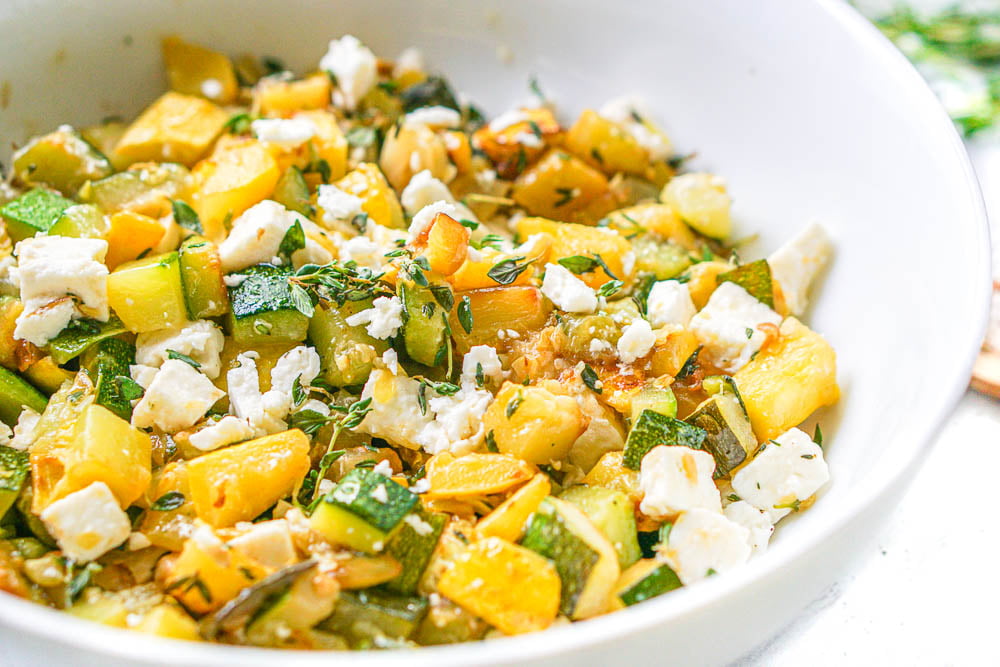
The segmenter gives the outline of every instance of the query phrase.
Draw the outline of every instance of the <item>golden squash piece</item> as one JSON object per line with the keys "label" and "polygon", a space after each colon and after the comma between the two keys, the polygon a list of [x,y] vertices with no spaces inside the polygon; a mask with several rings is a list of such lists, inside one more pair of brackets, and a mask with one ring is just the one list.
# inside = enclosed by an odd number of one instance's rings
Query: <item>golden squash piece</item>
{"label": "golden squash piece", "polygon": [[662,191],[660,197],[661,201],[676,210],[683,220],[700,233],[713,238],[722,239],[728,237],[732,227],[730,215],[731,199],[726,190],[725,181],[715,175],[704,173],[691,173],[678,176],[669,181]]}
{"label": "golden squash piece", "polygon": [[592,224],[616,207],[616,202],[610,194],[607,178],[600,172],[573,155],[554,148],[517,178],[511,191],[511,197],[531,214],[557,220],[582,222]]}
{"label": "golden squash piece", "polygon": [[687,284],[692,301],[697,310],[701,310],[707,303],[712,294],[718,286],[717,277],[723,273],[733,270],[734,265],[721,261],[710,261],[697,263],[688,269],[687,274],[690,278]]}
{"label": "golden squash piece", "polygon": [[645,232],[656,234],[664,239],[673,241],[688,250],[693,251],[698,250],[698,243],[694,233],[683,221],[673,208],[664,204],[648,202],[621,209],[608,215],[609,227],[617,230],[626,235]]}
{"label": "golden squash piece", "polygon": [[73,372],[60,367],[51,356],[45,356],[32,363],[23,373],[27,380],[45,393],[50,395],[54,393],[67,381],[72,382],[75,376]]}
{"label": "golden squash piece", "polygon": [[457,173],[456,167],[451,164],[443,139],[431,129],[424,125],[407,127],[401,127],[396,131],[389,131],[384,141],[379,159],[379,165],[388,180],[396,190],[402,192],[414,174],[428,169],[434,177],[448,184]]}
{"label": "golden squash piece", "polygon": [[109,275],[107,283],[109,304],[130,331],[138,333],[153,331],[158,329],[179,327],[188,320],[181,277],[179,258],[176,252],[128,262],[119,266]]}
{"label": "golden squash piece", "polygon": [[116,147],[118,154],[132,162],[145,161],[176,162],[190,166],[206,153],[221,131],[229,116],[226,112],[214,104],[202,98],[169,91],[151,105],[135,120],[122,137]]}
{"label": "golden squash piece", "polygon": [[539,107],[518,111],[520,120],[494,128],[489,123],[478,129],[473,136],[473,140],[477,147],[485,153],[497,167],[498,173],[504,178],[514,178],[525,166],[534,162],[551,145],[557,140],[562,131],[550,108]]}
{"label": "golden squash piece", "polygon": [[192,206],[199,215],[206,237],[215,242],[223,240],[227,233],[225,222],[235,218],[253,205],[270,196],[280,176],[278,165],[271,153],[256,140],[244,138],[221,143],[212,156],[198,163],[192,172],[195,185],[192,197]]}
{"label": "golden squash piece", "polygon": [[184,498],[183,504],[171,510],[159,511],[146,508],[140,530],[155,546],[173,551],[181,551],[185,540],[190,533],[195,517],[195,512],[189,488],[187,463],[183,461],[169,463],[158,472],[147,496],[147,506],[169,493],[180,493]]}
{"label": "golden squash piece", "polygon": [[623,452],[619,451],[605,453],[581,482],[586,485],[600,487],[623,492],[630,497],[633,502],[638,503],[642,496],[639,483],[639,472],[625,467],[623,463]]}
{"label": "golden squash piece", "polygon": [[[48,417],[61,420],[59,428],[48,428],[47,418],[43,423],[44,433],[32,447],[30,459],[34,492],[32,512],[40,513],[53,502],[97,482],[104,482],[112,491],[122,508],[126,508],[140,497],[147,488],[151,479],[151,442],[149,436],[103,407],[92,403],[75,412],[71,395],[62,391],[55,396]],[[63,425],[63,419],[73,419]]]}
{"label": "golden squash piece", "polygon": [[256,439],[215,451],[192,460],[187,464],[191,495],[198,517],[214,527],[224,527],[252,519],[292,491],[293,486],[304,477],[310,467],[309,450],[309,438],[300,430],[295,429]]}
{"label": "golden squash piece", "polygon": [[[625,258],[632,250],[631,243],[619,234],[602,228],[596,228],[581,224],[560,222],[540,217],[527,217],[517,221],[517,231],[521,238],[527,238],[535,234],[544,234],[552,239],[548,262],[555,262],[560,258],[578,255],[587,256],[599,254],[616,277],[627,282],[632,278],[632,274],[625,271]],[[594,271],[582,274],[578,276],[591,287],[598,288],[612,278],[600,267]]]}
{"label": "golden squash piece", "polygon": [[166,230],[157,220],[146,215],[130,211],[118,211],[109,216],[109,226],[107,238],[108,248],[105,262],[109,269],[114,269],[122,263],[133,260],[157,246],[165,234]]}
{"label": "golden squash piece", "polygon": [[559,396],[539,386],[525,386],[506,381],[484,416],[484,424],[487,434],[491,433],[499,451],[535,464],[546,464],[565,457],[575,441],[587,428],[587,421],[574,398],[567,396]]}
{"label": "golden squash piece", "polygon": [[449,276],[455,273],[466,261],[470,236],[470,231],[460,223],[444,213],[438,213],[424,235],[414,240],[414,245],[427,259],[431,270],[444,276]]}
{"label": "golden squash piece", "polygon": [[525,633],[545,629],[551,624],[557,614],[560,600],[561,582],[553,564],[539,554],[496,537],[489,537],[472,544],[458,556],[440,578],[438,589],[442,595],[509,635]]}
{"label": "golden squash piece", "polygon": [[222,53],[187,42],[174,35],[163,39],[161,46],[170,88],[178,93],[200,96],[221,105],[232,104],[238,95],[238,84],[233,65],[230,59]]}
{"label": "golden squash piece", "polygon": [[[362,199],[362,209],[375,222],[386,227],[399,229],[406,227],[401,205],[395,192],[390,186],[378,165],[371,163],[363,163],[334,184],[339,188]],[[322,213],[318,218],[322,220]]]}
{"label": "golden squash piece", "polygon": [[349,146],[334,114],[324,110],[316,110],[306,110],[295,114],[295,118],[304,118],[310,120],[317,129],[316,135],[309,142],[317,160],[324,160],[330,168],[330,180],[341,179],[346,174]]}
{"label": "golden squash piece", "polygon": [[523,244],[511,252],[504,252],[488,246],[479,251],[477,260],[467,259],[448,279],[454,289],[460,291],[483,288],[498,287],[500,283],[489,275],[490,270],[499,263],[506,260],[512,260],[518,265],[527,267],[509,285],[530,285],[536,271],[544,265],[549,255],[552,244],[551,237],[541,236],[531,242]]}
{"label": "golden squash piece", "polygon": [[588,109],[583,111],[574,124],[566,133],[564,144],[568,150],[583,159],[593,167],[609,175],[620,172],[642,175],[647,171],[649,162],[648,152],[635,139],[618,124],[603,117],[593,110]]}
{"label": "golden squash piece", "polygon": [[[449,314],[449,324],[459,352],[466,353],[472,346],[490,343],[497,344],[497,330],[516,331],[521,337],[530,332],[540,330],[545,324],[553,306],[536,287],[519,285],[507,286],[456,293],[456,306]],[[466,297],[468,297],[472,318],[472,329],[467,333],[458,317],[458,308]]]}
{"label": "golden squash piece", "polygon": [[331,82],[329,76],[323,73],[317,73],[300,80],[290,81],[269,77],[259,81],[254,91],[254,97],[263,116],[285,116],[301,110],[322,109],[329,105],[331,100]]}
{"label": "golden squash piece", "polygon": [[650,373],[654,376],[676,376],[684,364],[697,347],[698,343],[694,334],[681,326],[669,325],[655,331],[656,340],[649,358],[650,362]]}
{"label": "golden squash piece", "polygon": [[433,456],[426,464],[426,474],[431,488],[424,496],[429,499],[450,498],[463,498],[487,495],[505,492],[531,478],[535,472],[534,467],[516,457],[504,454],[490,453],[473,453],[457,457],[447,452]]}
{"label": "golden squash piece", "polygon": [[482,537],[497,537],[514,543],[518,540],[529,517],[538,507],[541,502],[551,491],[551,485],[548,475],[539,472],[527,483],[509,497],[476,525],[476,533]]}
{"label": "golden squash piece", "polygon": [[174,603],[161,603],[150,609],[132,629],[141,632],[167,638],[195,641],[201,640],[197,623],[186,613]]}
{"label": "golden squash piece", "polygon": [[737,372],[734,378],[742,396],[755,434],[759,441],[770,440],[799,424],[817,409],[836,403],[839,398],[839,387],[837,383],[835,352],[826,340],[793,317],[789,317],[781,324],[779,341],[762,349],[757,356]]}

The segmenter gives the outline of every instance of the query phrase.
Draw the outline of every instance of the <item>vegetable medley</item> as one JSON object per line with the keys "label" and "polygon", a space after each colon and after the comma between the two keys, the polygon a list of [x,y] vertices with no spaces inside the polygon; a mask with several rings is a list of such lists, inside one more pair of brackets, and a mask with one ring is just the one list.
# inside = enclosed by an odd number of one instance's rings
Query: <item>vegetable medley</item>
{"label": "vegetable medley", "polygon": [[620,609],[735,568],[766,547],[776,522],[807,507],[828,478],[819,427],[812,437],[798,428],[815,410],[838,401],[834,350],[800,320],[813,282],[833,253],[824,229],[812,225],[766,259],[741,263],[731,243],[730,199],[723,179],[708,173],[689,173],[640,99],[622,97],[564,124],[535,81],[531,101],[488,121],[408,49],[394,62],[380,60],[353,36],[332,40],[315,73],[297,77],[274,59],[231,58],[172,37],[162,43],[170,89],[129,124],[114,119],[80,130],[65,125],[20,147],[0,195],[0,589],[94,621],[167,637],[275,647],[356,649],[441,644],[523,633]]}

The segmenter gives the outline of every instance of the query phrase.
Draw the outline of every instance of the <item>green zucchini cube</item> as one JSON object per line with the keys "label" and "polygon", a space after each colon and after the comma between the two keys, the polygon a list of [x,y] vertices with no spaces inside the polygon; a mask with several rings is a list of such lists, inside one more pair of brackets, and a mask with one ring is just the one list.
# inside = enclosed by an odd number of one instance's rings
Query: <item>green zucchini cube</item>
{"label": "green zucchini cube", "polygon": [[670,566],[652,559],[648,559],[637,563],[622,575],[622,579],[625,584],[618,589],[617,594],[619,598],[627,607],[678,588],[682,586],[678,576]]}
{"label": "green zucchini cube", "polygon": [[267,264],[261,264],[233,274],[245,278],[239,285],[227,288],[231,307],[228,318],[228,326],[235,343],[244,347],[270,343],[291,343],[303,341],[306,337],[310,319],[295,308],[289,278],[291,274],[288,269]]}
{"label": "green zucchini cube", "polygon": [[129,366],[135,363],[135,345],[119,338],[107,338],[97,343],[85,356],[83,365],[90,372],[95,384],[95,402],[105,407],[118,416],[127,421],[131,421],[132,411],[131,399],[127,396],[119,377],[130,378]]}
{"label": "green zucchini cube", "polygon": [[715,478],[727,477],[736,467],[742,464],[756,447],[757,443],[748,417],[737,396],[729,393],[719,393],[708,398],[687,418],[687,422],[703,430],[706,435],[703,445],[704,449],[712,454],[716,461]]}
{"label": "green zucchini cube", "polygon": [[623,456],[623,464],[630,469],[639,470],[642,458],[651,450],[659,445],[676,446],[684,446],[694,449],[701,449],[706,436],[705,431],[698,427],[645,408],[633,424],[626,441]]}
{"label": "green zucchini cube", "polygon": [[399,640],[406,639],[413,635],[427,611],[427,599],[420,597],[396,596],[372,589],[359,591],[343,591],[338,598],[334,613],[320,624],[318,628],[346,636],[351,642],[353,647],[361,648],[381,636]]}
{"label": "green zucchini cube", "polygon": [[447,312],[436,300],[430,288],[417,285],[411,282],[399,281],[398,291],[404,310],[404,324],[402,330],[403,340],[407,354],[414,361],[429,366],[438,366],[444,361],[447,349],[446,345],[450,343],[447,333]]}
{"label": "green zucchini cube", "polygon": [[341,305],[319,302],[309,323],[309,338],[321,359],[322,376],[331,386],[340,387],[363,384],[371,373],[374,359],[388,349],[388,342],[374,338],[368,334],[364,325],[351,326],[347,324],[347,318],[371,307],[372,299],[348,301]]}
{"label": "green zucchini cube", "polygon": [[425,512],[418,503],[416,510],[403,520],[403,524],[390,540],[387,551],[402,567],[402,573],[384,585],[387,590],[409,596],[416,592],[419,582],[429,562],[447,522],[446,514]]}
{"label": "green zucchini cube", "polygon": [[45,396],[20,376],[4,367],[0,366],[0,420],[12,427],[16,424],[23,407],[29,407],[39,413],[43,412],[48,402]]}
{"label": "green zucchini cube", "polygon": [[42,188],[35,188],[6,204],[0,209],[0,213],[6,224],[9,236],[15,242],[34,236],[40,232],[48,232],[67,208],[76,204],[72,200],[67,199],[56,193]]}
{"label": "green zucchini cube", "polygon": [[574,505],[583,512],[596,528],[605,535],[614,547],[622,570],[632,565],[642,557],[638,540],[633,503],[624,492],[594,486],[576,485],[568,488],[559,494],[560,498]]}
{"label": "green zucchini cube", "polygon": [[182,243],[180,249],[180,271],[188,315],[193,320],[224,315],[229,309],[229,300],[227,290],[224,284],[220,258],[216,244],[201,236],[193,235]]}
{"label": "green zucchini cube", "polygon": [[29,473],[29,457],[28,452],[15,449],[4,445],[0,445],[0,520],[14,504]]}
{"label": "green zucchini cube", "polygon": [[101,322],[93,320],[78,320],[77,324],[65,328],[56,338],[49,341],[47,348],[54,361],[61,366],[81,354],[93,345],[101,341],[118,335],[126,331],[124,324],[113,313],[107,322]]}
{"label": "green zucchini cube", "polygon": [[356,468],[346,475],[315,509],[310,520],[312,528],[330,541],[367,553],[377,553],[384,550],[393,534],[403,525],[403,521],[418,502],[418,497],[403,486],[372,470]]}

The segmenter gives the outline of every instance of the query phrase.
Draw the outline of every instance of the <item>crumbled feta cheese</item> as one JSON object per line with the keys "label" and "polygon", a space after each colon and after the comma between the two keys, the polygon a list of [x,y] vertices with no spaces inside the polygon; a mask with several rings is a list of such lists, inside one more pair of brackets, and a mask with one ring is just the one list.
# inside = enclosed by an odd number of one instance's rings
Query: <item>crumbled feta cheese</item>
{"label": "crumbled feta cheese", "polygon": [[566,312],[583,313],[591,313],[596,310],[598,303],[595,293],[586,283],[560,264],[549,263],[545,267],[545,273],[541,289],[542,293],[554,303],[557,307]]}
{"label": "crumbled feta cheese", "polygon": [[320,480],[319,486],[319,490],[320,496],[325,496],[336,487],[335,483],[331,480],[323,478],[325,479]]}
{"label": "crumbled feta cheese", "polygon": [[169,350],[188,356],[201,365],[199,370],[212,379],[218,377],[221,369],[220,357],[225,341],[223,332],[212,322],[205,319],[187,323],[178,329],[165,329],[152,332],[138,334],[136,341],[136,351],[135,358],[138,364],[151,367],[160,367],[169,357]]}
{"label": "crumbled feta cheese", "polygon": [[19,281],[17,273],[16,259],[11,255],[0,257],[0,295],[15,296],[19,296]]}
{"label": "crumbled feta cheese", "polygon": [[[241,419],[246,420],[253,429],[256,436],[261,436],[279,432],[285,430],[286,426],[282,419],[284,413],[280,411],[285,406],[282,400],[277,401],[280,405],[273,406],[266,404],[260,391],[259,378],[256,363],[249,353],[238,355],[236,361],[237,365],[227,372],[227,384],[230,402],[230,411]],[[272,398],[280,398],[279,394],[273,394]]]}
{"label": "crumbled feta cheese", "polygon": [[280,146],[286,149],[295,149],[311,139],[318,133],[318,129],[312,121],[304,117],[286,118],[263,118],[255,120],[251,123],[251,129],[258,140]]}
{"label": "crumbled feta cheese", "polygon": [[426,493],[430,490],[431,486],[429,478],[424,477],[416,481],[410,489],[414,494],[422,494]]}
{"label": "crumbled feta cheese", "polygon": [[38,423],[41,417],[39,413],[28,407],[24,407],[20,413],[16,424],[13,430],[13,435],[8,444],[12,448],[24,451],[28,450],[35,440],[35,431]]}
{"label": "crumbled feta cheese", "polygon": [[381,358],[383,363],[390,372],[394,375],[398,375],[400,370],[397,353],[394,349],[390,348],[383,353]]}
{"label": "crumbled feta cheese", "polygon": [[[418,215],[424,208],[438,202],[445,202],[453,205],[456,210],[455,214],[445,211],[445,213],[457,220],[465,219],[475,221],[479,221],[470,209],[456,200],[447,185],[440,180],[434,177],[430,171],[426,170],[415,173],[400,195],[400,201],[407,213],[414,216]],[[411,224],[411,235],[417,236],[429,225],[438,211],[434,210],[434,214],[429,216],[426,224],[420,224],[418,233],[414,233]]]}
{"label": "crumbled feta cheese", "polygon": [[210,407],[227,394],[213,385],[210,379],[184,361],[169,358],[162,365],[133,411],[132,424],[141,428],[155,426],[166,432],[172,433],[190,427],[203,417]]}
{"label": "crumbled feta cheese", "polygon": [[39,516],[66,556],[80,563],[92,561],[128,539],[131,531],[131,523],[112,492],[104,482],[95,482],[85,488],[52,502]]}
{"label": "crumbled feta cheese", "polygon": [[516,124],[529,121],[530,117],[522,110],[509,110],[494,118],[489,124],[489,130],[494,133],[498,133]]}
{"label": "crumbled feta cheese", "polygon": [[688,285],[675,280],[668,280],[655,283],[650,290],[647,301],[647,315],[652,326],[658,328],[671,324],[687,327],[697,311],[691,298]]}
{"label": "crumbled feta cheese", "polygon": [[128,539],[127,548],[130,551],[138,551],[153,545],[150,540],[143,532],[131,532]]}
{"label": "crumbled feta cheese", "polygon": [[402,75],[409,72],[423,72],[425,69],[424,57],[422,52],[418,49],[414,47],[410,47],[403,50],[397,58],[394,65],[393,72],[393,77],[398,78]]}
{"label": "crumbled feta cheese", "polygon": [[148,389],[159,369],[156,367],[141,365],[129,365],[131,379],[141,386],[144,390]]}
{"label": "crumbled feta cheese", "polygon": [[757,327],[765,323],[780,325],[781,317],[769,307],[753,297],[743,288],[731,282],[724,282],[716,288],[705,307],[690,320],[689,328],[704,347],[703,352],[709,362],[720,369],[730,373],[738,371],[759,350],[766,339],[766,334]]}
{"label": "crumbled feta cheese", "polygon": [[279,570],[297,562],[297,553],[292,538],[290,527],[287,521],[280,519],[275,519],[254,524],[244,533],[228,541],[228,545],[259,564],[271,570]]}
{"label": "crumbled feta cheese", "polygon": [[391,464],[388,459],[383,459],[376,464],[372,469],[374,473],[379,474],[385,477],[392,477],[393,472]]}
{"label": "crumbled feta cheese", "polygon": [[421,435],[421,444],[426,452],[433,454],[448,451],[454,454],[463,454],[473,451],[484,439],[485,435],[483,417],[494,396],[487,391],[465,386],[452,396],[440,396],[428,399],[429,410],[434,413],[435,419]]}
{"label": "crumbled feta cheese", "polygon": [[448,107],[440,106],[428,106],[415,109],[404,116],[402,127],[427,126],[433,128],[453,128],[461,126],[461,114],[457,111]]}
{"label": "crumbled feta cheese", "polygon": [[649,323],[644,319],[637,317],[623,329],[622,334],[617,343],[617,350],[621,361],[627,364],[633,362],[649,353],[656,341],[656,337]]}
{"label": "crumbled feta cheese", "polygon": [[411,237],[415,239],[419,237],[427,231],[432,225],[434,220],[439,213],[443,213],[456,220],[462,219],[465,215],[461,209],[457,204],[442,200],[428,204],[420,209],[413,217],[408,231]]}
{"label": "crumbled feta cheese", "polygon": [[374,54],[355,37],[351,35],[346,35],[337,40],[331,41],[327,52],[320,61],[318,69],[334,73],[338,88],[343,98],[344,106],[351,111],[377,82],[377,60]]}
{"label": "crumbled feta cheese", "polygon": [[296,412],[301,412],[307,410],[316,412],[324,416],[328,416],[331,414],[331,410],[327,404],[315,399],[307,399],[298,407],[293,409]]}
{"label": "crumbled feta cheese", "polygon": [[339,221],[348,221],[362,212],[363,200],[353,194],[345,192],[335,185],[320,185],[317,191],[317,202],[322,211],[321,221],[329,227]]}
{"label": "crumbled feta cheese", "polygon": [[407,524],[420,536],[427,536],[433,533],[433,527],[428,523],[422,519],[416,514],[409,514],[404,517],[403,521]]}
{"label": "crumbled feta cheese", "polygon": [[273,406],[270,411],[280,417],[284,417],[291,409],[293,401],[292,390],[295,380],[299,378],[300,385],[304,388],[308,388],[319,374],[321,369],[321,361],[314,347],[299,346],[282,355],[277,362],[271,372],[271,388],[264,396],[265,403]]}
{"label": "crumbled feta cheese", "polygon": [[389,499],[388,497],[388,493],[384,484],[381,484],[371,491],[371,498],[383,504],[387,503]]}
{"label": "crumbled feta cheese", "polygon": [[200,88],[202,95],[207,98],[213,100],[218,100],[222,95],[224,91],[223,84],[218,79],[212,78],[207,78],[202,81]]}
{"label": "crumbled feta cheese", "polygon": [[246,421],[230,415],[224,417],[219,421],[192,434],[189,438],[191,445],[202,451],[211,451],[224,446],[251,439],[255,433]]}
{"label": "crumbled feta cheese", "polygon": [[671,156],[672,148],[668,137],[649,123],[649,118],[653,115],[643,99],[635,96],[613,98],[603,105],[599,112],[601,116],[618,124],[634,137],[637,143],[648,151],[651,161],[665,160]]}
{"label": "crumbled feta cheese", "polygon": [[779,284],[789,312],[794,315],[801,315],[808,307],[808,292],[813,281],[830,260],[833,252],[833,246],[829,236],[823,226],[813,223],[768,257],[767,262],[774,278]]}
{"label": "crumbled feta cheese", "polygon": [[654,448],[643,457],[640,466],[640,489],[644,496],[639,508],[643,513],[653,517],[669,517],[694,508],[701,508],[721,513],[721,502],[719,493],[714,483],[715,460],[710,453],[681,446],[667,446],[661,445]]}
{"label": "crumbled feta cheese", "polygon": [[514,143],[530,148],[540,148],[544,146],[543,140],[533,132],[520,132],[513,136]]}
{"label": "crumbled feta cheese", "polygon": [[226,275],[223,279],[224,284],[228,287],[237,287],[241,285],[249,276],[243,275]]}
{"label": "crumbled feta cheese", "polygon": [[793,428],[765,445],[764,449],[733,476],[732,485],[736,493],[744,500],[768,514],[771,520],[776,522],[798,507],[799,503],[814,495],[829,479],[828,467],[823,457],[823,450],[804,432],[797,428]]}
{"label": "crumbled feta cheese", "polygon": [[498,381],[503,380],[503,371],[501,362],[495,349],[487,345],[478,345],[470,348],[463,358],[461,381],[461,386],[478,386],[477,374],[481,372],[484,379],[488,378]]}
{"label": "crumbled feta cheese", "polygon": [[18,259],[17,275],[24,309],[15,322],[14,338],[42,346],[57,335],[71,320],[85,316],[106,322],[110,314],[107,293],[108,268],[103,264],[108,245],[104,240],[41,235],[20,241],[15,249]]}
{"label": "crumbled feta cheese", "polygon": [[6,423],[0,422],[0,445],[6,446],[10,446],[10,442],[13,435],[13,431]]}
{"label": "crumbled feta cheese", "polygon": [[373,337],[383,340],[395,336],[398,330],[402,325],[402,303],[398,297],[386,297],[382,296],[375,299],[372,303],[372,308],[367,309],[346,318],[347,325],[356,326],[366,324],[366,332]]}
{"label": "crumbled feta cheese", "polygon": [[269,262],[275,256],[287,231],[300,216],[288,210],[279,203],[271,200],[264,200],[249,208],[233,221],[232,228],[228,236],[218,247],[223,271],[228,273],[261,263]]}
{"label": "crumbled feta cheese", "polygon": [[592,354],[601,354],[613,351],[615,348],[609,341],[595,338],[590,341],[589,350]]}
{"label": "crumbled feta cheese", "polygon": [[671,529],[667,544],[658,548],[657,558],[669,564],[686,586],[715,573],[722,573],[747,562],[751,553],[747,529],[731,521],[719,512],[697,508],[682,513]]}
{"label": "crumbled feta cheese", "polygon": [[723,510],[724,515],[730,520],[747,529],[749,537],[748,543],[753,553],[759,553],[766,550],[770,537],[774,531],[774,526],[767,514],[745,501],[741,500],[729,504]]}

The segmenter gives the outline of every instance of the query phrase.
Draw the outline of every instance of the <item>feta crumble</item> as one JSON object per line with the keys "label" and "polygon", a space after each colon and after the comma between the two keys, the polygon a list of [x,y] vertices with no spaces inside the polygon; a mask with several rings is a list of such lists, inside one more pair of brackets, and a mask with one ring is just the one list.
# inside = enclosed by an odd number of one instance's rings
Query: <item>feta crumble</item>
{"label": "feta crumble", "polygon": [[647,298],[647,315],[652,326],[658,328],[671,324],[687,327],[697,311],[691,298],[688,285],[675,280],[657,281],[652,287]]}
{"label": "feta crumble", "polygon": [[281,519],[276,519],[253,524],[243,533],[227,542],[228,546],[238,551],[264,567],[276,571],[295,563],[298,559],[290,528],[288,521]]}
{"label": "feta crumble", "polygon": [[800,315],[808,308],[808,295],[810,286],[832,257],[833,246],[829,236],[822,226],[812,223],[768,257],[767,262],[773,277],[778,282],[790,314]]}
{"label": "feta crumble", "polygon": [[320,264],[330,261],[330,253],[310,238],[307,233],[319,229],[316,225],[304,217],[271,200],[263,200],[248,209],[235,220],[228,236],[219,246],[219,254],[223,271],[229,273],[262,263],[280,264],[281,260],[277,256],[281,243],[290,227],[298,222],[306,233],[305,248],[297,250],[291,259],[296,266],[326,257]]}
{"label": "feta crumble", "polygon": [[733,522],[747,529],[749,538],[748,544],[754,554],[759,553],[766,550],[770,538],[774,531],[774,526],[767,514],[745,501],[741,500],[729,504],[723,510],[723,514]]}
{"label": "feta crumble", "polygon": [[383,459],[376,464],[372,469],[374,473],[379,474],[385,477],[391,477],[393,474],[392,466],[388,459]]}
{"label": "feta crumble", "polygon": [[8,444],[11,447],[26,452],[35,441],[35,431],[41,416],[39,413],[28,407],[24,407],[19,416],[16,424],[13,430],[13,435]]}
{"label": "feta crumble", "polygon": [[461,126],[461,114],[457,111],[448,107],[440,106],[429,106],[416,109],[404,115],[402,126],[407,127],[425,126],[433,128],[455,128]]}
{"label": "feta crumble", "polygon": [[333,73],[337,81],[338,90],[343,98],[343,105],[349,110],[355,109],[360,101],[374,86],[377,80],[377,58],[362,42],[352,35],[346,35],[338,39],[330,41],[328,51],[319,62],[319,69]]}
{"label": "feta crumble", "polygon": [[228,415],[217,422],[194,433],[189,438],[191,445],[202,451],[212,451],[221,447],[251,439],[255,433],[247,422],[234,416]]}
{"label": "feta crumble", "polygon": [[106,483],[95,482],[85,488],[52,502],[39,516],[66,556],[78,562],[92,561],[127,540],[131,532],[131,522]]}
{"label": "feta crumble", "polygon": [[797,428],[793,428],[765,445],[764,449],[732,477],[732,486],[738,495],[753,506],[767,513],[772,522],[776,522],[797,508],[799,504],[815,494],[829,479],[829,471],[823,456],[823,450],[804,432]]}
{"label": "feta crumble", "polygon": [[159,369],[157,367],[147,366],[139,364],[129,366],[130,375],[131,379],[141,386],[144,390],[148,389]]}
{"label": "feta crumble", "polygon": [[366,330],[368,334],[375,338],[383,340],[395,336],[402,324],[402,304],[399,298],[394,296],[388,297],[383,296],[375,299],[372,303],[372,308],[367,309],[346,318],[347,324],[351,326],[367,325]]}
{"label": "feta crumble", "polygon": [[710,453],[681,446],[667,446],[661,445],[654,448],[643,457],[640,466],[639,484],[643,497],[639,510],[651,517],[670,517],[694,508],[699,508],[716,512],[722,512],[720,496],[713,479],[715,460]]}
{"label": "feta crumble", "polygon": [[329,227],[340,221],[348,221],[362,212],[363,200],[355,195],[344,191],[335,185],[320,185],[317,190],[317,202],[322,211],[321,221]]}
{"label": "feta crumble", "polygon": [[731,282],[724,282],[716,288],[705,307],[691,319],[689,327],[703,347],[703,353],[711,364],[729,373],[734,373],[744,366],[761,347],[767,335],[757,327],[765,323],[780,325],[781,317],[769,307],[753,297],[743,288]]}
{"label": "feta crumble", "polygon": [[393,77],[398,79],[402,75],[409,72],[423,72],[425,69],[425,65],[423,53],[418,49],[414,47],[410,47],[403,50],[397,58],[394,65],[393,72]]}
{"label": "feta crumble", "polygon": [[751,554],[747,529],[731,521],[719,512],[698,508],[683,512],[671,528],[667,543],[658,548],[657,559],[665,562],[671,566],[685,585],[689,585],[708,576],[730,570],[746,562]]}
{"label": "feta crumble", "polygon": [[419,536],[427,536],[433,533],[433,527],[428,523],[415,514],[409,514],[404,517],[403,521],[413,529]]}
{"label": "feta crumble", "polygon": [[[474,221],[479,221],[470,209],[456,200],[446,184],[433,176],[431,172],[425,169],[416,173],[411,179],[400,195],[400,201],[406,212],[415,217],[426,207],[442,201],[455,207],[455,215],[445,210],[445,213],[457,220],[466,219]],[[429,220],[418,228],[420,233],[433,221],[434,215],[429,215]],[[414,232],[411,224],[411,234],[416,237],[420,234]]]}
{"label": "feta crumble", "polygon": [[167,329],[138,334],[136,341],[136,351],[135,358],[138,365],[159,368],[169,357],[169,350],[188,356],[199,364],[201,372],[211,379],[217,378],[221,370],[220,356],[225,342],[224,333],[212,322],[204,319],[188,323],[177,329]]}
{"label": "feta crumble", "polygon": [[263,436],[285,430],[286,425],[282,419],[286,411],[286,404],[276,392],[272,397],[279,400],[266,402],[260,390],[258,371],[254,359],[247,353],[237,355],[236,366],[227,372],[227,385],[230,403],[230,411],[236,416],[246,421],[254,431],[255,436]]}
{"label": "feta crumble", "polygon": [[636,317],[631,323],[625,326],[617,343],[617,350],[621,361],[627,364],[635,361],[647,355],[655,344],[656,338],[649,323],[641,317]]}
{"label": "feta crumble", "polygon": [[184,361],[169,358],[162,365],[133,411],[132,424],[140,428],[155,426],[168,433],[176,432],[194,425],[220,399],[227,394],[214,386],[210,379]]}
{"label": "feta crumble", "polygon": [[489,124],[489,130],[494,133],[498,133],[516,124],[529,121],[530,117],[522,110],[510,110],[501,114],[492,120]]}
{"label": "feta crumble", "polygon": [[560,264],[549,263],[545,267],[545,273],[541,289],[542,293],[554,303],[557,307],[566,312],[583,313],[592,313],[597,309],[598,301],[594,292],[586,283]]}
{"label": "feta crumble", "polygon": [[503,380],[503,371],[501,362],[495,349],[487,345],[478,345],[470,348],[463,358],[462,370],[460,383],[463,387],[468,386],[477,387],[477,374],[481,371],[483,378],[488,378],[498,381]]}
{"label": "feta crumble", "polygon": [[318,129],[312,121],[304,117],[286,118],[263,118],[255,120],[251,123],[251,129],[258,140],[279,146],[285,149],[295,149],[310,140],[318,133]]}

